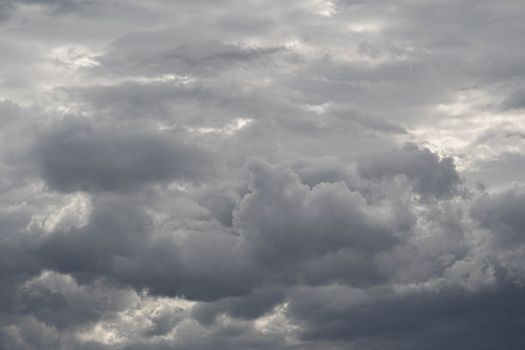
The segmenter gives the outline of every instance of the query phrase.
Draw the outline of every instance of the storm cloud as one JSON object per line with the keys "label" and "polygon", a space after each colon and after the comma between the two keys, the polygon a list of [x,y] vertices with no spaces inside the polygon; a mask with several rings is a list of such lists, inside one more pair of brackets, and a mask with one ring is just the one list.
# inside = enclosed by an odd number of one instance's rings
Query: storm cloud
{"label": "storm cloud", "polygon": [[525,320],[525,182],[524,64],[525,4],[517,0],[348,1],[344,0],[195,1],[9,0],[0,3],[0,300],[0,350],[20,350],[316,349],[523,349]]}
{"label": "storm cloud", "polygon": [[40,163],[41,176],[52,189],[68,192],[81,190],[85,191],[100,190],[116,191],[136,188],[144,184],[176,179],[188,181],[199,181],[212,175],[214,166],[213,156],[194,144],[187,144],[177,139],[177,135],[168,135],[161,133],[151,134],[119,129],[104,129],[88,124],[75,124],[66,125],[43,136],[36,145],[35,156]]}

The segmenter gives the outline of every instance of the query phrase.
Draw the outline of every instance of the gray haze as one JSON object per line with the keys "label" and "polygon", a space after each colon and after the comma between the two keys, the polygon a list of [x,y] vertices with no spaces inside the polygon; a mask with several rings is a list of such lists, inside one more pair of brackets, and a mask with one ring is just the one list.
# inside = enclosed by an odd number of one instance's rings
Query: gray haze
{"label": "gray haze", "polygon": [[194,350],[309,349],[314,350],[525,349],[525,3],[521,0],[265,0],[150,0],[0,0],[0,350]]}

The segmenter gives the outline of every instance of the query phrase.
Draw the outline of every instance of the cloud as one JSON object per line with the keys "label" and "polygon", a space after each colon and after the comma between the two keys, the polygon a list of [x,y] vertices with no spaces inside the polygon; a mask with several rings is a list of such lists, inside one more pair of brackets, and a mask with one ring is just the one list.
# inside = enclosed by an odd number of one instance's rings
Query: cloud
{"label": "cloud", "polygon": [[46,12],[53,15],[57,15],[75,13],[84,14],[91,7],[96,4],[96,1],[88,0],[89,1],[67,0],[6,0],[5,7],[12,10],[16,10],[16,6],[29,5],[34,5],[42,7]]}
{"label": "cloud", "polygon": [[163,133],[138,133],[132,130],[120,131],[98,127],[93,125],[71,122],[61,126],[42,137],[37,144],[35,152],[42,176],[51,188],[64,192],[81,190],[90,191],[96,190],[117,191],[128,190],[144,184],[179,179],[185,181],[200,181],[212,174],[214,165],[212,156],[198,146],[185,143]]}
{"label": "cloud", "polygon": [[512,92],[511,96],[507,97],[502,103],[502,107],[505,109],[523,109],[525,106],[525,95],[523,89],[517,89],[516,91]]}
{"label": "cloud", "polygon": [[525,200],[525,194],[510,190],[502,194],[494,196],[484,195],[477,200],[472,207],[471,212],[473,216],[479,221],[482,226],[488,228],[491,232],[498,233],[494,236],[508,242],[512,245],[521,241],[521,232],[524,219],[522,215],[523,209],[523,204]]}
{"label": "cloud", "polygon": [[[373,254],[389,248],[396,243],[396,239],[387,224],[369,214],[373,209],[366,206],[365,201],[358,193],[350,191],[344,183],[318,184],[311,189],[301,183],[297,175],[287,170],[276,169],[265,163],[255,160],[249,160],[248,167],[251,173],[250,193],[244,196],[234,217],[234,224],[239,227],[248,249],[266,268],[283,273],[286,279],[298,279],[308,283],[321,283],[332,278],[366,283],[376,278],[374,269]],[[337,269],[337,264],[349,263],[345,271]]]}
{"label": "cloud", "polygon": [[440,197],[453,195],[458,192],[461,181],[459,176],[455,169],[451,158],[441,159],[427,149],[420,150],[415,144],[406,144],[402,150],[382,154],[362,160],[359,165],[359,171],[362,176],[376,181],[385,178],[393,177],[399,175],[404,175],[409,181],[413,182],[415,191],[424,196],[431,196]]}
{"label": "cloud", "polygon": [[524,292],[511,286],[497,291],[480,291],[472,294],[454,290],[400,293],[395,291],[371,291],[367,293],[338,286],[329,286],[312,290],[301,290],[292,296],[289,306],[289,313],[305,326],[302,338],[309,340],[324,340],[334,344],[346,341],[352,346],[358,349],[377,349],[385,346],[395,349],[416,349],[423,346],[430,349],[449,348],[472,348],[489,349],[502,343],[512,349],[518,349],[522,340],[517,331],[522,323],[515,305],[520,305]]}
{"label": "cloud", "polygon": [[[229,68],[235,68],[243,64],[269,64],[265,61],[285,50],[281,47],[253,47],[231,44],[215,39],[199,38],[201,37],[191,38],[178,28],[156,32],[142,32],[130,34],[113,42],[107,46],[103,55],[96,57],[98,64],[95,70],[111,74],[155,74],[202,75],[217,74]],[[170,46],[166,46],[166,42],[170,42]]]}
{"label": "cloud", "polygon": [[438,349],[522,349],[525,244],[523,240],[523,85],[523,2],[518,0],[400,1],[293,0],[287,1],[125,1],[7,0],[0,8],[0,126],[0,349],[115,350],[154,349]]}

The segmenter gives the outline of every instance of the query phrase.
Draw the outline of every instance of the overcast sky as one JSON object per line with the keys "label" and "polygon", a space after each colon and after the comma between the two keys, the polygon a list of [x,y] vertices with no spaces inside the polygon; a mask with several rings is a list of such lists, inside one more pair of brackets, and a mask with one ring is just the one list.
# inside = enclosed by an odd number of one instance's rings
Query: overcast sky
{"label": "overcast sky", "polygon": [[521,0],[37,0],[0,0],[0,350],[358,350],[525,349],[525,2]]}

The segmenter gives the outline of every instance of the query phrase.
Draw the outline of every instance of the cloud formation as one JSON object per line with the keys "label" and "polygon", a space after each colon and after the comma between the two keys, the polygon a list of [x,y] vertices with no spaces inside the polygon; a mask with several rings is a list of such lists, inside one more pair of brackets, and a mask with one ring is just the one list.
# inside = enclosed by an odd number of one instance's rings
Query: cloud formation
{"label": "cloud formation", "polygon": [[399,1],[294,0],[290,1],[194,1],[11,0],[0,2],[0,169],[0,350],[73,349],[87,350],[248,349],[522,349],[524,344],[525,220],[523,93],[523,38],[525,6],[519,0]]}

